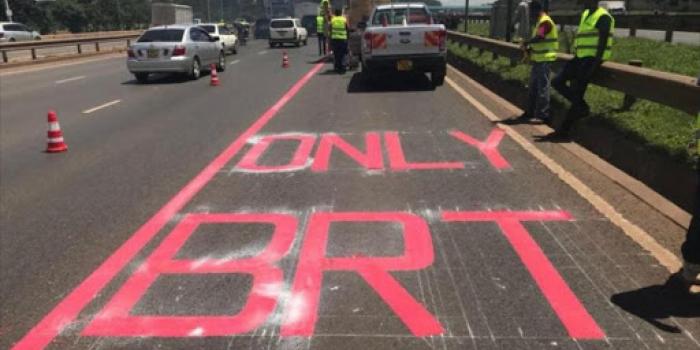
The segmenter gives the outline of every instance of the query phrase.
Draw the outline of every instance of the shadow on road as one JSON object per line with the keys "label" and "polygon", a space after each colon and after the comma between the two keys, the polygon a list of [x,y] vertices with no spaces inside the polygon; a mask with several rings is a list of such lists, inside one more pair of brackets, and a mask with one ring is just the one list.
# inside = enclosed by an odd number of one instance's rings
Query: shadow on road
{"label": "shadow on road", "polygon": [[696,295],[691,295],[684,291],[684,287],[677,276],[673,275],[662,285],[657,285],[646,287],[636,290],[620,293],[612,296],[611,301],[622,309],[643,319],[655,327],[663,331],[671,333],[681,333],[682,331],[678,326],[668,320],[670,317],[687,318],[695,318],[700,317],[700,296]]}
{"label": "shadow on road", "polygon": [[383,75],[370,80],[367,76],[360,73],[354,73],[348,86],[347,93],[366,93],[389,92],[409,92],[431,91],[435,90],[429,78],[425,74],[421,73],[391,74]]}
{"label": "shadow on road", "polygon": [[[141,85],[164,84],[177,84],[186,83],[192,81],[190,78],[184,75],[174,74],[151,74],[147,82],[143,83],[139,83],[136,79],[133,79],[122,82],[122,85]],[[203,71],[201,75],[200,79],[206,77],[210,73]]]}

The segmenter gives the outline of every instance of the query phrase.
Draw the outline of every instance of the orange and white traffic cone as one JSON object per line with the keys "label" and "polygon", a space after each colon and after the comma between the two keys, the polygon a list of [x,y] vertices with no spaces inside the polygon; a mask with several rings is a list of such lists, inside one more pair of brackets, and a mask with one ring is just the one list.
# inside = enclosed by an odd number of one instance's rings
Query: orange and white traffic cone
{"label": "orange and white traffic cone", "polygon": [[210,85],[213,86],[218,86],[220,85],[220,81],[219,80],[218,75],[215,64],[212,64],[211,67],[211,72],[210,77],[211,75]]}
{"label": "orange and white traffic cone", "polygon": [[64,141],[63,135],[60,127],[56,113],[53,111],[48,111],[48,122],[49,126],[48,133],[48,143],[47,147],[46,152],[51,153],[55,153],[67,151],[68,147]]}
{"label": "orange and white traffic cone", "polygon": [[289,60],[288,55],[286,51],[283,52],[282,63],[282,68],[288,68],[289,66]]}

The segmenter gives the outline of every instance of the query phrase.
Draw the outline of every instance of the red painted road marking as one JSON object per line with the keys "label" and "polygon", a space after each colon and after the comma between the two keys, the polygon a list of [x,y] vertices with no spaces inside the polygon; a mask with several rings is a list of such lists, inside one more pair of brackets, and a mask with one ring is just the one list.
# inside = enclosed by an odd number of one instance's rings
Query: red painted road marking
{"label": "red painted road marking", "polygon": [[398,132],[384,132],[385,140],[391,167],[394,170],[418,170],[441,169],[463,169],[465,165],[461,162],[431,162],[427,163],[419,162],[407,162],[403,151]]}
{"label": "red painted road marking", "polygon": [[479,141],[472,137],[458,130],[454,130],[449,133],[451,135],[459,140],[477,148],[481,152],[483,153],[492,165],[497,169],[503,169],[510,168],[510,164],[508,162],[501,154],[498,149],[498,147],[505,134],[503,130],[495,127],[485,141]]}
{"label": "red painted road marking", "polygon": [[[299,261],[292,289],[292,297],[285,309],[280,333],[282,337],[299,336],[309,337],[313,335],[316,322],[320,298],[320,293],[324,271],[354,271],[364,278],[367,282],[397,315],[415,336],[441,335],[444,331],[440,323],[417,301],[391,275],[388,271],[411,271],[426,268],[432,264],[434,257],[432,240],[428,226],[424,219],[414,214],[398,212],[352,212],[340,213],[320,212],[312,215],[299,258]],[[326,257],[326,251],[330,225],[334,222],[399,222],[403,225],[404,254],[396,257]]]}
{"label": "red painted road marking", "polygon": [[129,262],[166,224],[181,208],[207,184],[223,166],[245,146],[247,140],[260,131],[290,99],[294,97],[309,80],[322,68],[324,64],[317,64],[298,81],[271,107],[265,112],[244,132],[171,199],[102,264],[48,314],[17,343],[13,346],[13,350],[32,350],[43,349],[66,327],[72,323],[83,309]]}
{"label": "red painted road marking", "polygon": [[[188,214],[129,279],[83,331],[81,335],[94,336],[147,336],[170,337],[201,336],[221,336],[245,333],[254,330],[264,323],[276,308],[278,294],[273,291],[284,283],[283,271],[274,264],[286,255],[290,249],[296,234],[297,220],[294,216],[282,214]],[[237,274],[253,275],[253,283],[245,305],[236,316],[133,316],[129,313],[160,275],[167,274]],[[275,229],[269,244],[264,251],[255,257],[242,259],[208,259],[202,262],[173,258],[200,225],[209,223],[263,223],[275,225]]]}
{"label": "red painted road marking", "polygon": [[[282,134],[278,135],[271,135],[263,136],[258,143],[251,148],[236,166],[236,168],[257,172],[275,172],[299,170],[305,168],[316,139],[316,135],[300,134]],[[288,140],[298,141],[298,146],[292,158],[288,164],[270,166],[258,165],[257,163],[260,158],[273,142],[279,140],[290,141]]]}
{"label": "red painted road marking", "polygon": [[363,153],[339,136],[331,133],[323,134],[312,165],[312,171],[317,172],[323,172],[328,171],[331,154],[334,147],[343,152],[367,170],[380,170],[384,168],[380,137],[378,132],[369,132],[365,134],[366,152]]}
{"label": "red painted road marking", "polygon": [[585,308],[522,224],[522,221],[572,220],[572,216],[566,212],[562,211],[536,212],[512,212],[508,211],[488,212],[448,212],[442,213],[443,221],[492,221],[497,224],[535,281],[552,308],[555,312],[572,338],[597,340],[604,339],[605,334]]}

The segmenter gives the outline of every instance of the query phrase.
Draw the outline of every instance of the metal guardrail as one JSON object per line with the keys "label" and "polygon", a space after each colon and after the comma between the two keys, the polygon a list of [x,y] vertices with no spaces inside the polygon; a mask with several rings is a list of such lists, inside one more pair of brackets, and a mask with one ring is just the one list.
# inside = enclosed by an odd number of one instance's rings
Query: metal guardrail
{"label": "metal guardrail", "polygon": [[104,36],[80,38],[61,39],[53,40],[30,41],[7,43],[0,44],[0,51],[3,63],[8,63],[8,58],[7,53],[13,51],[20,51],[27,50],[31,52],[32,60],[37,60],[37,50],[41,49],[71,46],[75,46],[78,54],[82,54],[82,46],[84,45],[91,44],[95,46],[95,51],[100,52],[100,43],[120,41],[126,41],[128,47],[132,40],[136,39],[139,35],[130,34],[126,35],[122,34],[120,35]]}
{"label": "metal guardrail", "polygon": [[[630,30],[629,37],[636,37],[636,30],[654,30],[665,31],[665,41],[672,42],[674,31],[693,32],[700,32],[700,14],[696,13],[668,13],[659,15],[649,14],[635,14],[615,15],[616,27],[623,28],[627,28]],[[556,23],[561,26],[565,26],[569,25],[576,26],[580,23],[580,14],[570,13],[560,14],[554,13],[550,15]],[[482,14],[478,15],[469,15],[469,21],[485,21],[490,20],[491,15]]]}
{"label": "metal guardrail", "polygon": [[[596,85],[625,93],[626,95],[648,100],[662,104],[685,112],[694,115],[700,111],[700,86],[697,86],[695,78],[687,76],[612,62],[605,62],[600,69],[594,76],[591,82]],[[492,53],[497,56],[508,57],[514,65],[523,57],[523,53],[518,45],[501,41],[450,31],[448,35],[448,40]],[[559,53],[558,62],[565,62],[573,59],[572,55]]]}

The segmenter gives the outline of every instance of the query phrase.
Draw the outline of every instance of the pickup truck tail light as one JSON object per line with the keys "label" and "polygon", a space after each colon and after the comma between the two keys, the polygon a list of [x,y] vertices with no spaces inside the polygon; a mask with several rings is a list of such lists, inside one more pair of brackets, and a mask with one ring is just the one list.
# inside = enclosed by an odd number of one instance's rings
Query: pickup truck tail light
{"label": "pickup truck tail light", "polygon": [[[130,48],[127,50],[128,58],[136,58],[136,56],[134,50],[131,48]],[[1,38],[3,36],[1,35],[0,35]]]}
{"label": "pickup truck tail light", "polygon": [[366,32],[364,34],[365,46],[366,52],[367,50],[370,54],[372,51],[372,38],[373,36],[371,32]]}
{"label": "pickup truck tail light", "polygon": [[4,37],[4,33],[2,32],[0,32],[0,38],[3,38]]}
{"label": "pickup truck tail light", "polygon": [[186,52],[186,47],[181,45],[178,45],[173,49],[172,54],[173,57],[178,56],[184,56]]}
{"label": "pickup truck tail light", "polygon": [[438,32],[439,44],[438,46],[440,51],[445,51],[446,49],[446,38],[447,34],[446,30],[442,30]]}
{"label": "pickup truck tail light", "polygon": [[433,47],[437,46],[441,52],[446,50],[446,30],[441,30],[439,31],[433,31],[425,32],[424,38],[424,42],[426,47]]}
{"label": "pickup truck tail light", "polygon": [[366,32],[364,36],[367,50],[370,52],[374,49],[386,48],[387,46],[386,40],[387,38],[386,34]]}

